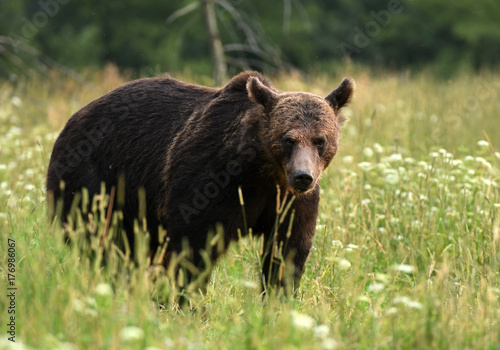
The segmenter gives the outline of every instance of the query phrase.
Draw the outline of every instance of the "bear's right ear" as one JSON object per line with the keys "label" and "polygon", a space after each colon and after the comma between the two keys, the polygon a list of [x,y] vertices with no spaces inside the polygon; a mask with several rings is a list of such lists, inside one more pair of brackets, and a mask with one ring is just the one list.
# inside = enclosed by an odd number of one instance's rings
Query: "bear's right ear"
{"label": "bear's right ear", "polygon": [[278,94],[270,88],[265,85],[256,77],[250,77],[247,81],[246,87],[248,92],[249,99],[253,102],[262,105],[266,111],[270,111],[276,104],[278,100]]}
{"label": "bear's right ear", "polygon": [[355,87],[355,83],[352,79],[348,78],[344,78],[342,82],[339,87],[338,87],[327,96],[325,98],[330,105],[336,113],[344,106],[349,103],[351,99],[354,92]]}

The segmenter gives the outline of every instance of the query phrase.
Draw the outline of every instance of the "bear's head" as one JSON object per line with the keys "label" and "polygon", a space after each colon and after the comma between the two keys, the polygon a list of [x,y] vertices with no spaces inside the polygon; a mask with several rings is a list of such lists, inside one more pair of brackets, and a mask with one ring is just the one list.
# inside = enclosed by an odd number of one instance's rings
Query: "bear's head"
{"label": "bear's head", "polygon": [[312,190],[318,184],[321,174],[331,162],[337,151],[339,144],[340,127],[345,119],[340,113],[340,109],[346,105],[352,97],[355,85],[353,80],[346,77],[339,86],[324,98],[313,94],[302,92],[281,92],[261,82],[258,77],[249,77],[246,86],[249,98],[254,102],[262,106],[263,113],[255,121],[257,125],[254,129],[258,141],[270,160],[269,170],[276,179],[279,185],[285,187],[295,195],[306,193]]}

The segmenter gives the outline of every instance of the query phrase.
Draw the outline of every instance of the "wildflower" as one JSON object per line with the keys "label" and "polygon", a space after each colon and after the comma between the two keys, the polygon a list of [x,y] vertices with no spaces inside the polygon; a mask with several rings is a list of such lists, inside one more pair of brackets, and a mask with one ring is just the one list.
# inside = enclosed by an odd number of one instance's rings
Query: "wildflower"
{"label": "wildflower", "polygon": [[480,163],[483,167],[490,169],[492,168],[491,164],[484,159],[485,158],[479,157],[477,157],[475,158],[476,162]]}
{"label": "wildflower", "polygon": [[374,151],[369,147],[365,147],[363,150],[363,155],[367,158],[372,158],[374,154]]}
{"label": "wildflower", "polygon": [[324,339],[328,337],[329,333],[329,329],[328,326],[324,325],[319,325],[313,328],[313,332],[314,336],[320,339]]}
{"label": "wildflower", "polygon": [[386,310],[386,315],[394,315],[398,313],[398,309],[395,307],[391,307]]}
{"label": "wildflower", "polygon": [[375,143],[373,146],[374,151],[379,154],[383,152],[383,148],[379,143]]}
{"label": "wildflower", "polygon": [[362,162],[358,164],[358,166],[362,171],[366,171],[370,170],[371,166],[371,163],[369,162]]}
{"label": "wildflower", "polygon": [[373,187],[369,184],[366,184],[362,187],[366,190],[371,190],[372,188]]}
{"label": "wildflower", "polygon": [[346,250],[356,250],[358,249],[358,245],[357,245],[350,243],[349,243],[346,248]]}
{"label": "wildflower", "polygon": [[394,270],[408,274],[411,274],[416,270],[414,266],[406,264],[401,264],[394,266]]}
{"label": "wildflower", "polygon": [[125,327],[120,331],[119,336],[121,340],[127,342],[138,341],[144,338],[144,332],[141,328],[133,326],[128,326],[126,327]]}
{"label": "wildflower", "polygon": [[370,284],[367,289],[369,293],[370,292],[377,293],[382,291],[385,287],[386,286],[382,283],[377,282]]}
{"label": "wildflower", "polygon": [[100,283],[95,287],[94,291],[97,295],[102,296],[109,296],[113,294],[113,290],[111,286],[108,284],[104,283]]}
{"label": "wildflower", "polygon": [[500,159],[500,152],[494,152],[495,157],[498,159]]}
{"label": "wildflower", "polygon": [[353,161],[353,156],[351,156],[347,155],[349,156],[345,156],[342,158],[342,162],[346,164],[351,164]]}
{"label": "wildflower", "polygon": [[11,126],[7,133],[7,137],[9,137],[20,136],[22,133],[22,129],[18,127],[14,126]]}
{"label": "wildflower", "polygon": [[313,318],[307,315],[292,310],[291,314],[292,318],[292,323],[294,327],[300,329],[304,330],[308,330],[312,328],[315,324],[315,322]]}
{"label": "wildflower", "polygon": [[343,247],[343,245],[341,241],[339,240],[332,240],[332,247],[335,249],[342,249]]}
{"label": "wildflower", "polygon": [[15,342],[11,342],[6,336],[1,339],[0,340],[0,349],[11,350],[26,350],[29,348],[25,345],[20,340],[16,339]]}
{"label": "wildflower", "polygon": [[351,264],[348,260],[344,259],[342,259],[339,261],[339,265],[340,269],[345,271],[350,269],[351,265]]}
{"label": "wildflower", "polygon": [[22,101],[18,96],[14,96],[11,98],[11,102],[14,106],[19,107],[22,105]]}
{"label": "wildflower", "polygon": [[333,350],[337,348],[338,348],[338,342],[331,338],[327,338],[322,341],[322,349],[329,350]]}
{"label": "wildflower", "polygon": [[369,199],[363,199],[361,202],[362,205],[367,206],[370,202],[371,204],[371,200]]}
{"label": "wildflower", "polygon": [[399,175],[395,172],[391,173],[390,173],[385,176],[385,182],[390,185],[395,185],[399,184]]}
{"label": "wildflower", "polygon": [[484,140],[481,140],[477,142],[477,144],[479,147],[483,147],[485,148],[489,147],[489,142]]}
{"label": "wildflower", "polygon": [[246,280],[242,280],[241,283],[244,287],[250,289],[255,289],[253,290],[259,289],[259,288],[258,284],[252,281]]}
{"label": "wildflower", "polygon": [[407,306],[410,308],[417,309],[421,309],[423,308],[422,304],[417,301],[411,301],[410,299],[410,301],[406,303],[406,307]]}
{"label": "wildflower", "polygon": [[401,154],[393,154],[387,158],[389,162],[395,162],[402,161],[403,158],[402,158]]}
{"label": "wildflower", "polygon": [[440,155],[436,152],[432,152],[428,155],[432,158],[436,158]]}
{"label": "wildflower", "polygon": [[25,190],[29,191],[33,191],[35,188],[35,186],[31,184],[26,184],[24,187]]}

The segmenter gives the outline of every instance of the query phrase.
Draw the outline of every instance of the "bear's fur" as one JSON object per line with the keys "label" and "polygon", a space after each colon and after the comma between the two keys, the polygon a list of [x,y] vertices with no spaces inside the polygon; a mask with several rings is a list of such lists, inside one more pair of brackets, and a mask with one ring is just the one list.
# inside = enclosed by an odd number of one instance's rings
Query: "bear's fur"
{"label": "bear's fur", "polygon": [[[85,106],[71,117],[55,143],[48,170],[47,187],[49,206],[54,207],[57,199],[62,198],[64,223],[74,212],[72,204],[83,187],[87,188],[90,198],[99,193],[103,181],[109,194],[111,188],[119,188],[112,208],[123,211],[123,223],[130,245],[134,245],[134,221],[139,215],[139,191],[145,189],[145,216],[150,237],[150,251],[153,256],[161,245],[158,228],[165,228],[168,242],[162,264],[166,267],[184,248],[188,248],[187,258],[192,265],[188,272],[188,282],[196,276],[196,272],[211,268],[203,254],[207,246],[207,238],[216,231],[217,223],[224,229],[222,244],[209,249],[208,259],[213,263],[229,244],[252,229],[253,234],[263,234],[265,244],[262,273],[264,285],[284,285],[279,262],[269,251],[277,247],[290,259],[293,272],[293,286],[297,286],[312,244],[318,210],[320,176],[337,152],[340,128],[343,119],[338,112],[350,99],[354,89],[353,80],[345,79],[339,87],[324,98],[304,92],[280,92],[265,77],[255,72],[245,72],[236,76],[220,89],[191,85],[166,77],[137,80],[122,86]],[[277,228],[277,204],[295,196],[286,216]],[[240,202],[242,198],[244,202],[244,212]],[[293,219],[290,232],[288,222]]]}

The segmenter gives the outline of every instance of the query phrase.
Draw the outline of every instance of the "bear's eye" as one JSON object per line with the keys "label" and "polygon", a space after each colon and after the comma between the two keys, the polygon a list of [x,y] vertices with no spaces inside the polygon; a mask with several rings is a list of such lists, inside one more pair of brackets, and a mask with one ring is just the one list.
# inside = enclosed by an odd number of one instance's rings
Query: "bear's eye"
{"label": "bear's eye", "polygon": [[285,136],[282,141],[284,145],[289,147],[294,146],[295,142],[295,140],[290,137],[286,136]]}
{"label": "bear's eye", "polygon": [[317,138],[313,141],[315,146],[319,147],[323,147],[325,145],[326,141],[325,137],[319,137],[321,138]]}

